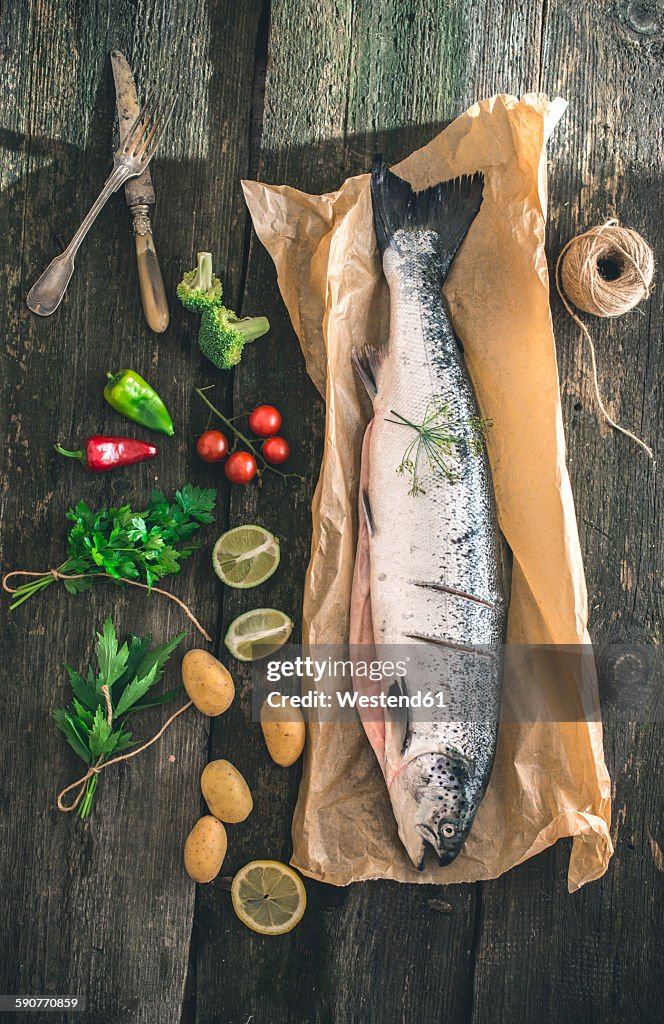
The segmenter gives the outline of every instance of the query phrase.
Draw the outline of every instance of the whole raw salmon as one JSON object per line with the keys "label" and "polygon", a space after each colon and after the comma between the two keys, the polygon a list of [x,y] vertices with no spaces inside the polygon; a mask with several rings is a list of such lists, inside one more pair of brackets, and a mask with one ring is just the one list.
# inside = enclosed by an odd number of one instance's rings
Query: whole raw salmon
{"label": "whole raw salmon", "polygon": [[[416,194],[378,160],[372,172],[371,186],[376,234],[390,293],[390,332],[387,347],[354,353],[355,364],[373,400],[374,415],[363,448],[360,537],[351,608],[351,643],[365,643],[372,639],[383,661],[390,650],[413,650],[412,665],[404,677],[392,681],[390,693],[412,696],[416,691],[433,696],[435,708],[405,715],[389,711],[382,725],[365,723],[386,779],[400,837],[415,867],[423,869],[428,843],[443,865],[452,862],[464,844],[488,782],[494,758],[499,717],[506,619],[501,547],[490,468],[483,445],[477,445],[479,412],[461,349],[446,312],[440,290],[456,253],[482,204],[483,176],[461,177]],[[428,423],[426,439],[417,428]]]}

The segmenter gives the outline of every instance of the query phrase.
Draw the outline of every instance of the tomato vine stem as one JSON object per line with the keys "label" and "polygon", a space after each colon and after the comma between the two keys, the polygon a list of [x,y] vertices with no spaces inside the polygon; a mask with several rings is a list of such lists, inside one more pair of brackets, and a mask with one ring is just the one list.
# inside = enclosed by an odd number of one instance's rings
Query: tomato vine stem
{"label": "tomato vine stem", "polygon": [[203,389],[196,387],[195,392],[209,408],[235,436],[238,440],[242,442],[256,459],[261,463],[263,470],[259,472],[259,478],[262,471],[270,471],[285,480],[296,479],[302,482],[307,478],[297,473],[285,473],[277,469],[269,463],[260,450],[236,427],[232,421],[213,405],[204,393]]}

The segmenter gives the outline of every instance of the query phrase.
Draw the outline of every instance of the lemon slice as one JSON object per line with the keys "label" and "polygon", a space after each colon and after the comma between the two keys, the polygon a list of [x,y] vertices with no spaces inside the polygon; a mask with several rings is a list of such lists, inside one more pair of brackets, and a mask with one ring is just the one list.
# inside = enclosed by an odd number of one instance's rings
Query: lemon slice
{"label": "lemon slice", "polygon": [[212,555],[212,562],[215,573],[228,586],[245,589],[257,586],[271,577],[278,567],[280,559],[280,548],[278,539],[269,531],[258,525],[243,525],[235,528],[221,535],[215,544]]}
{"label": "lemon slice", "polygon": [[268,656],[287,642],[293,629],[294,623],[286,614],[279,610],[268,608],[260,608],[246,612],[235,619],[230,625],[224,641],[228,651],[240,661],[252,661]]}
{"label": "lemon slice", "polygon": [[248,863],[233,877],[231,895],[233,907],[239,919],[253,931],[266,935],[279,935],[290,931],[302,919],[306,906],[306,891],[301,878],[294,870],[280,862],[269,860],[256,860]]}

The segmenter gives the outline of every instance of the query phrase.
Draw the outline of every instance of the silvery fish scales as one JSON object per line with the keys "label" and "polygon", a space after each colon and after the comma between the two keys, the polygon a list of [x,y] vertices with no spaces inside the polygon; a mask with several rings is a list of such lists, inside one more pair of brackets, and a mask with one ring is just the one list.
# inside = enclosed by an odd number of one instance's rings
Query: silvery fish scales
{"label": "silvery fish scales", "polygon": [[[444,308],[441,287],[456,252],[481,205],[482,177],[464,177],[418,194],[379,163],[371,176],[376,232],[390,294],[390,332],[387,347],[356,354],[356,364],[373,398],[374,417],[364,450],[362,509],[368,520],[369,586],[373,638],[384,660],[392,649],[413,651],[407,676],[393,683],[393,692],[432,694],[433,709],[386,716],[382,766],[402,841],[415,867],[423,868],[427,848],[432,846],[441,864],[451,863],[464,844],[488,782],[494,758],[499,715],[506,616],[501,550],[490,467],[483,447],[475,444],[480,415],[461,349]],[[419,447],[416,427],[426,422],[457,436],[452,449]],[[405,451],[414,440],[409,465],[401,466]]]}

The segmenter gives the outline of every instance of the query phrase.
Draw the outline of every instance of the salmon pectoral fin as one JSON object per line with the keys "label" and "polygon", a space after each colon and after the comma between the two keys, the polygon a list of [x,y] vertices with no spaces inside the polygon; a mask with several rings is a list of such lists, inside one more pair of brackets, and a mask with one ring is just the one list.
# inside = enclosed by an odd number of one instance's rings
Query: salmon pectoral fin
{"label": "salmon pectoral fin", "polygon": [[392,682],[387,695],[397,700],[396,706],[385,708],[385,766],[397,766],[408,749],[410,737],[409,718],[407,704],[401,704],[400,699],[409,697],[404,678],[398,677]]}
{"label": "salmon pectoral fin", "polygon": [[[363,444],[360,476],[358,536],[351,595],[349,640],[351,647],[351,657],[358,655],[365,661],[372,661],[375,653],[370,588],[370,536],[363,496],[368,480],[368,462],[369,442],[373,421],[366,428]],[[360,718],[370,743],[383,769],[385,759],[385,724],[380,707],[374,708],[358,708]],[[354,671],[352,683],[357,694],[377,697],[381,691],[380,683],[374,682]]]}

